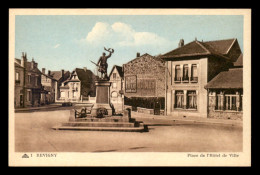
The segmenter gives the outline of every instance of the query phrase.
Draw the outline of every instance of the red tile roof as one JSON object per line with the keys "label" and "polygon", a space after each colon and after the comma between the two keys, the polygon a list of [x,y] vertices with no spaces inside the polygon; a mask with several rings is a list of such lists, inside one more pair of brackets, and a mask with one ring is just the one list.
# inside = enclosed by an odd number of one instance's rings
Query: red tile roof
{"label": "red tile roof", "polygon": [[243,88],[243,68],[233,68],[226,71],[220,72],[217,76],[212,79],[205,87],[207,89],[238,89]]}

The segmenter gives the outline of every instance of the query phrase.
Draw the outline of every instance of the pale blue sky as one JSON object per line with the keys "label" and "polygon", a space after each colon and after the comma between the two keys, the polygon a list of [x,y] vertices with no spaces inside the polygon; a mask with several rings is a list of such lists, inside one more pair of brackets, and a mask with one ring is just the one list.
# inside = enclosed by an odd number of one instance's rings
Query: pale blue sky
{"label": "pale blue sky", "polygon": [[21,16],[16,16],[15,23],[16,27],[15,36],[15,58],[21,58],[22,52],[27,52],[27,56],[30,62],[33,56],[38,65],[39,69],[44,68],[54,71],[63,69],[71,71],[76,68],[81,68],[86,67],[93,71],[95,67],[89,60],[96,62],[104,51],[103,47],[112,48],[116,51],[108,61],[109,66],[108,71],[109,73],[113,65],[121,65],[135,58],[138,51],[142,54],[147,53],[154,55],[163,54],[178,47],[179,40],[183,37],[185,44],[193,41],[197,36],[197,40],[202,41],[219,40],[224,39],[237,38],[242,51],[243,51],[243,16],[222,16],[216,15],[208,16],[172,15],[144,16],[140,15],[136,16],[130,15],[110,16],[112,15],[98,16],[70,16],[64,15],[60,16],[40,15],[28,16],[23,15]]}

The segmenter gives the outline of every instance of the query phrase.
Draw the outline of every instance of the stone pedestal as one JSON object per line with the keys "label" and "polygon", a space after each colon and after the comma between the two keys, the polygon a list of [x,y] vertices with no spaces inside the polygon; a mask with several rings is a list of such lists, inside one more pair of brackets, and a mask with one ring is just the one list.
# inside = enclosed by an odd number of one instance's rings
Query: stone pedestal
{"label": "stone pedestal", "polygon": [[96,102],[93,107],[91,111],[91,115],[95,117],[97,116],[97,110],[100,108],[106,108],[108,112],[108,116],[112,116],[112,108],[110,106],[110,89],[111,83],[107,80],[100,80],[95,82],[96,88]]}

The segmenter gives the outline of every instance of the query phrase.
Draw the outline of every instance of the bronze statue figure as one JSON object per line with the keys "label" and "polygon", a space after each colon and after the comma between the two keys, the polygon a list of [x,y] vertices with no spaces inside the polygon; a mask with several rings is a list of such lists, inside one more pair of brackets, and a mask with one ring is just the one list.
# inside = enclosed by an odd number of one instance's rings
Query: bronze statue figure
{"label": "bronze statue figure", "polygon": [[107,59],[111,57],[112,53],[114,53],[114,49],[108,48],[110,49],[106,49],[104,46],[104,50],[109,52],[109,55],[106,56],[106,54],[104,51],[103,54],[99,59],[97,64],[91,61],[93,63],[100,68],[97,69],[99,70],[97,71],[101,72],[101,78],[104,79],[108,80],[107,71],[108,66],[107,61]]}

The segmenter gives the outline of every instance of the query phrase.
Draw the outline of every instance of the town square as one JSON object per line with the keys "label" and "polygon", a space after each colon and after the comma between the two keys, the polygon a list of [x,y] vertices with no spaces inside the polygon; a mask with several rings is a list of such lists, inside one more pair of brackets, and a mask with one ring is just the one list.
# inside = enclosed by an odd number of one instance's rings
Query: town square
{"label": "town square", "polygon": [[[230,15],[232,11],[222,15],[185,15],[169,10],[171,15],[164,15],[161,10],[155,13],[136,10],[136,16],[127,10],[116,15],[100,15],[91,10],[73,11],[68,15],[61,10],[61,15],[53,15],[57,12],[53,10],[49,15],[14,15],[15,21],[13,25],[15,29],[13,55],[9,62],[12,66],[11,71],[12,114],[11,118],[13,149],[15,153],[21,153],[24,158],[28,158],[27,154],[34,153],[40,158],[54,158],[60,153],[129,153],[187,153],[187,158],[195,158],[199,155],[211,158],[221,157],[226,153],[229,158],[241,157],[248,149],[245,145],[249,138],[245,134],[251,117],[248,112],[249,99],[248,86],[244,85],[250,83],[250,79],[244,76],[249,74],[248,67],[251,58],[248,51],[244,28],[246,20],[243,15]],[[109,11],[103,10],[105,14]]]}

